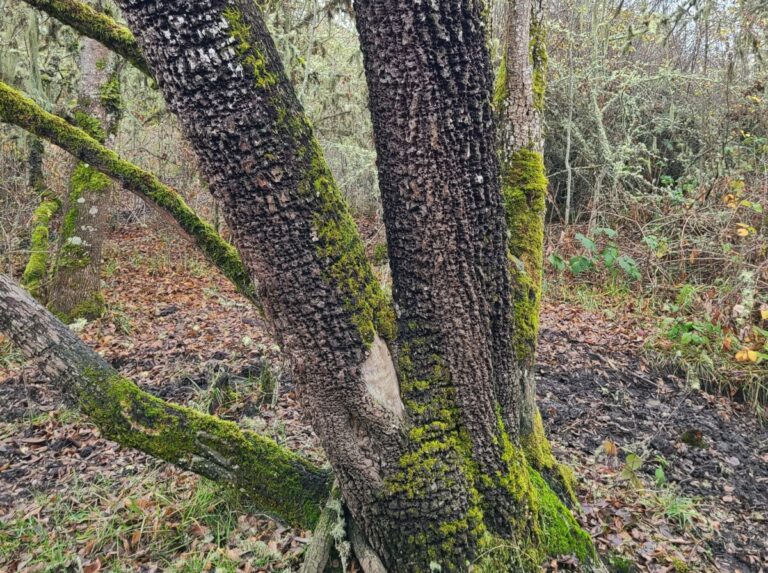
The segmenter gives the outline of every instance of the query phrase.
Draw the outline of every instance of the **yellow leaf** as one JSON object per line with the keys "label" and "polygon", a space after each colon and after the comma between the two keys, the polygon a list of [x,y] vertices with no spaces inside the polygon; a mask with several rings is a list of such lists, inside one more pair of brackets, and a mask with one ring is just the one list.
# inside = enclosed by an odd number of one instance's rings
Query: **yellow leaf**
{"label": "yellow leaf", "polygon": [[760,310],[760,312],[762,320],[768,320],[768,308],[764,308]]}
{"label": "yellow leaf", "polygon": [[736,353],[735,357],[736,361],[741,362],[747,361],[748,359],[748,351],[744,350],[741,350]]}
{"label": "yellow leaf", "polygon": [[748,229],[743,228],[739,228],[736,232],[739,237],[746,237],[750,234],[749,233]]}
{"label": "yellow leaf", "polygon": [[757,362],[759,358],[759,356],[757,352],[753,350],[749,350],[748,352],[747,350],[747,356],[750,362]]}
{"label": "yellow leaf", "polygon": [[607,439],[603,442],[602,446],[604,453],[609,456],[614,457],[618,455],[618,447],[611,439]]}

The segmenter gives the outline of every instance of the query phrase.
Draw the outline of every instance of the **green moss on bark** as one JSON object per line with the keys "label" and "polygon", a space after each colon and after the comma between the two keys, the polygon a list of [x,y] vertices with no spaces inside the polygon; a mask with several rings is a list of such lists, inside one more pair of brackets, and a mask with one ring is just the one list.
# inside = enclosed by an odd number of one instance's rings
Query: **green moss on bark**
{"label": "green moss on bark", "polygon": [[572,471],[568,466],[559,463],[553,455],[551,446],[546,436],[541,414],[538,409],[534,415],[533,426],[533,432],[520,436],[520,444],[532,468],[539,471],[564,503],[570,506],[575,506],[577,502],[575,478]]}
{"label": "green moss on bark", "polygon": [[317,254],[328,262],[327,271],[328,279],[337,285],[343,294],[345,307],[351,314],[352,320],[366,346],[371,345],[377,333],[388,341],[394,339],[395,319],[392,305],[374,275],[356,225],[325,161],[322,151],[312,135],[306,151],[309,167],[300,186],[299,192],[306,196],[313,196],[320,207],[313,215],[313,225],[317,238]]}
{"label": "green moss on bark", "polygon": [[512,344],[517,360],[529,368],[534,362],[540,309],[543,260],[543,243],[545,203],[547,182],[542,154],[526,149],[521,149],[513,154],[508,163],[502,167],[502,191],[510,237],[508,243],[513,289],[514,319],[515,326]]}
{"label": "green moss on bark", "polygon": [[545,44],[546,36],[545,30],[543,24],[539,21],[533,21],[530,30],[530,55],[532,66],[532,80],[533,102],[534,108],[540,112],[544,112],[546,85],[546,74],[548,62],[548,57]]}
{"label": "green moss on bark", "polygon": [[108,15],[98,11],[86,3],[78,0],[25,0],[28,4],[49,14],[58,20],[74,28],[82,34],[98,41],[116,53],[124,57],[145,74],[150,75],[149,67],[131,31],[126,27],[121,25]]}
{"label": "green moss on bark", "polygon": [[60,208],[60,202],[55,198],[45,197],[34,213],[30,249],[30,257],[22,276],[21,283],[35,299],[41,300],[43,294],[42,290],[48,270],[48,264],[50,245],[50,234],[49,227],[52,219]]}
{"label": "green moss on bark", "polygon": [[106,437],[210,478],[235,491],[244,501],[249,502],[257,509],[270,514],[298,527],[311,528],[319,517],[322,504],[330,493],[331,477],[329,472],[321,470],[267,438],[240,429],[236,424],[181,406],[165,402],[141,390],[133,383],[115,373],[87,370],[84,375],[87,381],[77,389],[77,400],[80,407],[99,427]]}
{"label": "green moss on bark", "polygon": [[251,70],[255,78],[256,84],[260,89],[278,84],[278,75],[269,68],[267,58],[251,41],[251,30],[240,11],[235,7],[230,5],[221,13],[229,25],[231,35],[236,41],[235,49],[243,64]]}
{"label": "green moss on bark", "polygon": [[[62,221],[60,236],[60,244],[56,264],[56,270],[78,268],[84,268],[90,264],[90,250],[84,239],[78,236],[76,225],[79,218],[79,212],[87,202],[91,194],[107,192],[111,179],[84,163],[79,163],[74,170],[70,180],[70,190],[67,201],[67,209]],[[91,316],[97,306],[88,301],[84,310]],[[66,322],[85,316],[77,313],[73,310],[67,318]]]}

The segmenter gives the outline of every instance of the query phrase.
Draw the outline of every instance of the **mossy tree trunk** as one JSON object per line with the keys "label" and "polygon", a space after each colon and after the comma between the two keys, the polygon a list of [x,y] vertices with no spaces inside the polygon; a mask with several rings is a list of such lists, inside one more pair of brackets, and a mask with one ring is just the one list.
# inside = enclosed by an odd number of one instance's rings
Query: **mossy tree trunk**
{"label": "mossy tree trunk", "polygon": [[[90,320],[100,317],[104,310],[104,300],[101,290],[100,274],[103,243],[108,235],[113,197],[116,190],[110,179],[85,162],[79,162],[70,176],[68,194],[64,202],[64,210],[56,253],[51,272],[48,307],[67,323],[82,318]],[[78,124],[95,138],[105,144],[114,138],[118,128],[121,112],[119,73],[116,59],[111,51],[93,39],[84,38],[80,58],[80,76],[77,107],[74,116]]]}
{"label": "mossy tree trunk", "polygon": [[397,321],[364,256],[361,239],[283,69],[258,8],[249,0],[120,0],[122,10],[171,109],[177,113],[227,221],[244,264],[258,280],[259,296],[277,337],[294,362],[298,387],[308,416],[325,449],[346,504],[363,535],[392,573],[442,571],[535,570],[548,555],[574,554],[587,563],[595,557],[591,541],[536,468],[553,458],[543,433],[521,433],[524,393],[518,382],[519,358],[512,343],[518,322],[508,264],[508,223],[502,199],[492,107],[492,82],[480,1],[359,0],[355,8],[370,92],[393,277]]}
{"label": "mossy tree trunk", "polygon": [[544,102],[546,59],[540,0],[511,0],[504,3],[502,14],[502,62],[496,79],[494,105],[498,120],[498,146],[501,169],[501,186],[510,234],[508,243],[515,323],[512,346],[518,368],[517,381],[522,397],[520,427],[522,436],[528,436],[539,430],[535,400],[534,368],[541,297],[543,258],[544,220],[547,183],[543,160],[543,142],[541,120]]}

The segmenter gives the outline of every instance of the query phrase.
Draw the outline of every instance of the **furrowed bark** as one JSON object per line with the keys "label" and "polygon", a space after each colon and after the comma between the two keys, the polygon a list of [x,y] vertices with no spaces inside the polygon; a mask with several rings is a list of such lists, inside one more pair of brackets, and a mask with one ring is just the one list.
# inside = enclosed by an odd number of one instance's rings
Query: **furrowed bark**
{"label": "furrowed bark", "polygon": [[[504,212],[500,194],[491,105],[491,81],[481,3],[456,0],[416,3],[409,0],[357,1],[356,14],[367,75],[393,281],[393,295],[398,308],[401,379],[406,405],[414,422],[416,464],[405,473],[419,472],[424,482],[416,498],[426,505],[440,505],[428,525],[403,523],[403,528],[416,527],[427,534],[410,533],[426,546],[445,547],[442,558],[458,563],[472,555],[486,529],[508,534],[519,510],[497,477],[507,473],[503,436],[517,436],[518,418],[500,419],[498,406],[518,407],[512,387],[514,365],[507,347],[511,329]],[[426,463],[438,463],[440,471],[425,470]]]}
{"label": "furrowed bark", "polygon": [[0,329],[27,358],[36,360],[45,374],[50,377],[72,402],[97,425],[105,436],[125,446],[129,446],[203,476],[232,489],[255,508],[297,527],[312,528],[316,522],[331,486],[331,475],[270,440],[251,432],[241,430],[234,424],[185,407],[165,402],[138,388],[134,383],[123,377],[65,326],[6,276],[0,273]]}
{"label": "furrowed bark", "polygon": [[249,274],[234,247],[222,239],[209,224],[200,219],[188,206],[178,192],[160,182],[155,176],[122,159],[114,152],[108,149],[84,131],[72,125],[63,119],[45,111],[29,98],[0,81],[0,120],[16,125],[60,147],[84,163],[120,183],[124,188],[145,200],[160,212],[168,215],[201,250],[208,259],[213,264],[248,298],[260,309],[260,304]]}
{"label": "furrowed bark", "polygon": [[151,75],[145,59],[131,31],[106,14],[95,9],[86,3],[76,0],[23,0],[29,5],[48,14],[61,22],[70,26],[83,35],[99,42],[134,65],[138,69],[147,75]]}
{"label": "furrowed bark", "polygon": [[246,266],[258,280],[259,295],[278,340],[293,362],[298,388],[308,416],[333,467],[348,508],[369,536],[384,539],[382,528],[391,536],[397,524],[381,518],[380,493],[387,475],[396,468],[401,452],[402,405],[392,359],[383,339],[393,336],[393,312],[365,257],[362,240],[282,66],[257,5],[250,0],[157,1],[121,0],[121,10],[138,40],[170,109],[178,115],[185,133],[193,147]]}
{"label": "furrowed bark", "polygon": [[[492,106],[492,85],[482,16],[483,3],[462,1],[358,0],[355,12],[364,58],[376,144],[395,301],[399,312],[399,371],[406,409],[412,422],[410,451],[400,459],[402,472],[391,479],[392,504],[387,519],[399,519],[403,492],[418,520],[403,518],[402,530],[406,537],[388,541],[397,551],[396,570],[427,570],[417,546],[445,571],[463,571],[491,538],[502,538],[515,545],[524,563],[491,559],[487,570],[506,570],[513,562],[517,568],[536,569],[544,556],[571,552],[588,561],[594,554],[592,544],[528,459],[520,431],[524,395],[519,384],[518,358],[510,346],[518,325],[509,270],[507,224],[500,184]],[[383,552],[389,568],[394,567],[391,553]]]}

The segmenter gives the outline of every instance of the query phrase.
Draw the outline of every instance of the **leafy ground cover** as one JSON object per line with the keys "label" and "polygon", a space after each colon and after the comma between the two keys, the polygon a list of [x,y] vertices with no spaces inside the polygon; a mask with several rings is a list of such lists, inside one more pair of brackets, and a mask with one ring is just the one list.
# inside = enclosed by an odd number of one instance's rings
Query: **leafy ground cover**
{"label": "leafy ground cover", "polygon": [[[571,464],[580,480],[581,518],[615,572],[765,572],[768,562],[768,434],[751,407],[692,389],[688,380],[646,358],[648,343],[660,332],[656,320],[638,299],[613,293],[609,301],[587,291],[571,289],[569,297],[553,286],[544,307],[538,371],[540,407],[559,457]],[[7,346],[3,346],[0,388],[0,571],[155,571],[278,572],[295,570],[311,533],[281,527],[265,516],[246,515],[213,484],[105,440],[92,425],[62,404],[57,391]],[[77,325],[80,335],[122,371],[153,393],[233,419],[319,461],[324,459],[310,428],[304,423],[289,371],[261,318],[237,293],[186,246],[153,229],[131,228],[112,236],[104,274],[109,312],[99,321]],[[574,565],[568,556],[545,565],[546,570],[567,570]],[[370,227],[371,253],[376,254],[377,228]]]}

